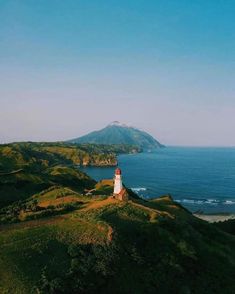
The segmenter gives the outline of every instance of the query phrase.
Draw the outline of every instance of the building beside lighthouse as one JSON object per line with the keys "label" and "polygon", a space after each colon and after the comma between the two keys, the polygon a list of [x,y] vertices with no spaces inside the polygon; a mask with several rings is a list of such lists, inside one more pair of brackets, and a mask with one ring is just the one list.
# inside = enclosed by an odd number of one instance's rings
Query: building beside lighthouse
{"label": "building beside lighthouse", "polygon": [[114,185],[114,190],[113,194],[114,198],[115,198],[122,201],[127,201],[128,199],[128,195],[127,190],[123,187],[122,180],[122,173],[120,168],[118,168],[115,170]]}

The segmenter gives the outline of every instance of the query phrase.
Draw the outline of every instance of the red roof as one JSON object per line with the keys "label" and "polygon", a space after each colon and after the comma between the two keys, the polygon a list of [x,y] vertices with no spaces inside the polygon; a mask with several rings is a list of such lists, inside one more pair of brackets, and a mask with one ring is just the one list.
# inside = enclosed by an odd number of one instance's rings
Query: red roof
{"label": "red roof", "polygon": [[119,168],[118,167],[115,171],[115,175],[121,175],[121,169]]}

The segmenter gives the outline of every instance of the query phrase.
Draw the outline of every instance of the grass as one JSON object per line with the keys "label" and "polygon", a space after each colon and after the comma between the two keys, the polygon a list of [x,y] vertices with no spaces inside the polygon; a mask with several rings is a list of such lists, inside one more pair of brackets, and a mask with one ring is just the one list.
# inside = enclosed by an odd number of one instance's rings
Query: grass
{"label": "grass", "polygon": [[0,269],[1,282],[0,287],[1,293],[9,291],[12,293],[30,293],[30,289],[37,284],[42,273],[45,268],[49,279],[52,280],[56,277],[62,278],[69,269],[72,260],[68,254],[68,246],[72,244],[106,244],[107,233],[106,229],[100,229],[100,225],[91,222],[81,221],[71,216],[67,218],[60,220],[48,224],[44,222],[35,227],[31,225],[27,226],[23,222],[20,227],[12,229],[9,227],[1,232],[0,241],[1,246]]}
{"label": "grass", "polygon": [[36,199],[38,202],[38,206],[41,207],[56,206],[60,204],[67,203],[71,203],[79,201],[82,202],[88,201],[90,199],[84,197],[78,193],[74,191],[69,188],[63,187],[56,187],[53,189],[48,191],[42,192],[33,196],[32,199]]}
{"label": "grass", "polygon": [[78,170],[78,165],[94,165],[99,166],[112,165],[116,165],[116,154],[114,150],[119,151],[111,146],[106,146],[83,145],[79,146],[66,143],[15,143],[11,144],[0,145],[0,208],[19,200],[23,200],[41,191],[54,185],[58,185],[72,188],[82,193],[86,189],[93,189],[96,182],[87,175]]}
{"label": "grass", "polygon": [[[235,238],[196,218],[179,206],[174,204],[170,197],[148,202],[134,199],[127,202],[122,202],[111,198],[90,199],[80,208],[67,214],[34,221],[25,222],[0,227],[1,231],[0,242],[2,252],[0,260],[1,291],[13,293],[29,293],[32,287],[39,289],[42,293],[58,293],[52,289],[60,289],[61,293],[93,293],[94,289],[103,293],[111,293],[115,288],[115,293],[231,293],[234,289],[233,278],[235,271],[235,254],[233,249],[235,245]],[[56,188],[39,196],[40,201],[56,199],[56,194],[70,190],[63,190]],[[42,282],[43,276],[47,281]]]}
{"label": "grass", "polygon": [[[235,237],[229,233],[234,232],[234,222],[213,225],[196,218],[179,204],[175,203],[169,195],[149,201],[141,199],[129,190],[130,200],[126,202],[119,201],[111,197],[113,186],[113,180],[104,180],[97,183],[72,165],[71,162],[78,160],[77,147],[63,144],[37,144],[24,143],[0,146],[0,204],[2,208],[0,212],[1,223],[0,228],[0,293],[16,294],[45,293],[57,294],[68,293],[135,293],[226,294],[235,293],[234,277],[235,273]],[[92,157],[97,147],[93,146],[93,154],[83,158],[95,164],[101,159],[106,165],[109,159],[103,154],[95,158]],[[80,147],[82,155],[89,146]],[[92,191],[93,195],[85,196],[86,191]],[[19,166],[24,170],[15,172]]]}

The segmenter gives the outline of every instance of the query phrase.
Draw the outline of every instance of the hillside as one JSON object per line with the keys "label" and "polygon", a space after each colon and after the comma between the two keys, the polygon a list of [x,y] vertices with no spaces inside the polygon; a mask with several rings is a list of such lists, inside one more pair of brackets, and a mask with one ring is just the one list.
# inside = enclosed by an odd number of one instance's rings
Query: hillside
{"label": "hillside", "polygon": [[39,143],[28,142],[24,143],[16,143],[0,145],[0,208],[15,201],[25,199],[36,193],[55,185],[69,186],[82,193],[86,189],[93,189],[96,182],[77,168],[80,166],[117,166],[117,154],[127,153],[140,152],[141,148],[126,145],[82,144],[76,145],[57,142],[58,143]]}
{"label": "hillside", "polygon": [[92,132],[82,137],[70,140],[69,142],[78,144],[81,143],[104,144],[120,144],[131,145],[136,146],[146,151],[151,151],[164,146],[155,139],[152,136],[145,132],[129,126],[123,125],[118,122],[114,122],[106,127],[100,130]]}
{"label": "hillside", "polygon": [[235,235],[235,219],[231,219],[226,221],[220,222],[213,223],[215,224],[213,225],[220,229],[230,234],[231,234]]}
{"label": "hillside", "polygon": [[116,153],[128,152],[129,148],[121,146],[109,146],[81,145],[77,146],[60,143],[15,143],[13,144],[0,145],[0,208],[15,201],[26,199],[36,193],[55,185],[69,186],[82,193],[86,189],[90,189],[94,187],[95,181],[85,174],[78,170],[77,165],[109,166],[114,166],[117,164]]}
{"label": "hillside", "polygon": [[[116,155],[122,153],[129,153],[133,150],[131,147],[119,145],[115,146],[98,145],[86,144],[74,145],[62,143],[39,143],[27,142],[25,143],[16,143],[0,145],[0,175],[4,172],[10,171],[14,168],[21,168],[30,165],[46,167],[52,164],[60,163],[69,164],[99,166],[115,166],[117,161],[116,159]],[[135,149],[137,153],[140,150]]]}
{"label": "hillside", "polygon": [[164,197],[151,201],[133,199],[127,202],[123,202],[107,197],[93,197],[80,196],[71,190],[63,191],[56,188],[34,196],[41,207],[58,206],[58,200],[66,202],[66,198],[77,204],[76,209],[57,215],[44,218],[32,217],[26,222],[24,217],[21,222],[14,224],[7,224],[0,226],[0,245],[1,249],[0,262],[0,292],[21,294],[34,293],[182,293],[209,294],[234,293],[235,289],[234,279],[235,269],[235,238],[215,228],[210,224],[196,218],[180,206],[172,201],[170,197]]}
{"label": "hillside", "polygon": [[234,277],[235,273],[235,236],[230,234],[233,223],[226,226],[210,224],[195,217],[168,196],[145,201],[129,190],[130,200],[126,202],[112,198],[113,180],[103,180],[98,183],[78,169],[77,164],[91,159],[104,162],[111,156],[115,157],[117,152],[125,151],[127,146],[81,145],[77,146],[60,143],[19,143],[0,146],[0,249],[0,293],[21,294],[39,293],[43,294],[92,293],[139,293],[226,294],[235,293]]}

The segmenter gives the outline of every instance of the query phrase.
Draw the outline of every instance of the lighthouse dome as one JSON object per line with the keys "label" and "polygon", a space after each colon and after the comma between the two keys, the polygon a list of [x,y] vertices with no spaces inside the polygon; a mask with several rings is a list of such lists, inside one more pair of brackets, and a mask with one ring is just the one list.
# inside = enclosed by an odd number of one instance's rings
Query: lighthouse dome
{"label": "lighthouse dome", "polygon": [[121,175],[121,169],[119,168],[118,167],[115,171],[115,175]]}

